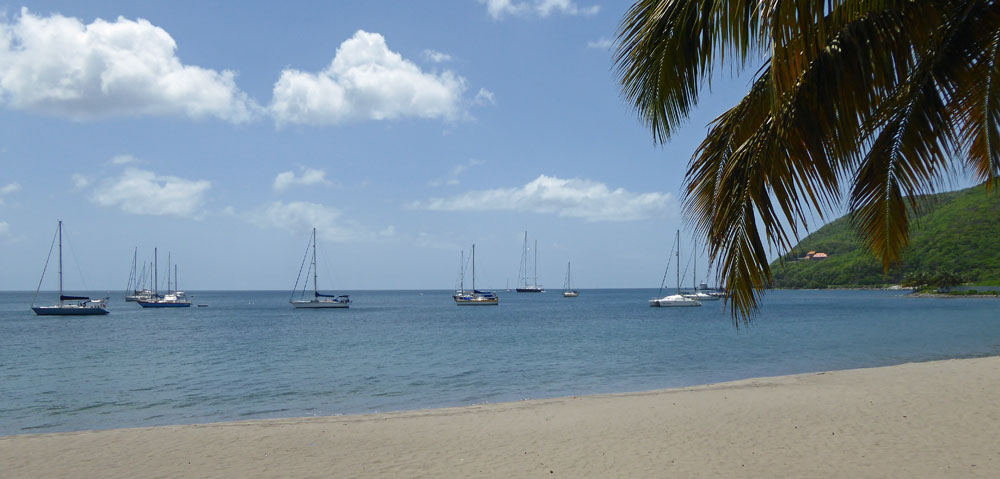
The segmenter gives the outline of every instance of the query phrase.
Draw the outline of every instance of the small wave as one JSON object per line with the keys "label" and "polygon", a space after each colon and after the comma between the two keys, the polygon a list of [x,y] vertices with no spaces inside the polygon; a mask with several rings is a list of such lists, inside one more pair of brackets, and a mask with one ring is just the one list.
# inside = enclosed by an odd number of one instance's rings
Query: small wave
{"label": "small wave", "polygon": [[20,429],[26,431],[33,430],[55,428],[63,425],[65,423],[47,423],[45,424],[30,426],[23,427]]}

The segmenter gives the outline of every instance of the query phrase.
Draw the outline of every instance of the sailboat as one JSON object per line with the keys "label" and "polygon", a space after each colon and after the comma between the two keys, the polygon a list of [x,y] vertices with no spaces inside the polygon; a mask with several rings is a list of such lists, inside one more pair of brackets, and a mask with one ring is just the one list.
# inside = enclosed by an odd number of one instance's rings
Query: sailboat
{"label": "sailboat", "polygon": [[494,291],[480,291],[475,288],[475,243],[472,246],[472,290],[468,291],[464,289],[464,251],[462,254],[462,261],[460,287],[459,291],[452,297],[457,305],[498,305],[499,298]]}
{"label": "sailboat", "polygon": [[537,283],[537,241],[535,239],[533,255],[534,260],[533,277],[533,284],[528,285],[528,271],[527,267],[528,253],[528,246],[527,231],[525,231],[521,260],[521,264],[519,273],[521,286],[516,288],[516,292],[521,293],[537,293],[545,291],[543,287]]}
{"label": "sailboat", "polygon": [[135,302],[144,308],[170,308],[191,307],[191,301],[187,299],[184,291],[176,291],[176,265],[174,265],[175,270],[174,281],[174,289],[171,291],[170,268],[169,270],[170,262],[168,255],[168,268],[167,291],[166,295],[160,296],[158,292],[158,285],[156,282],[158,265],[157,256],[157,249],[154,247],[154,290],[151,297],[144,299],[137,299]]}
{"label": "sailboat", "polygon": [[695,240],[694,245],[694,271],[692,274],[692,293],[683,294],[684,297],[700,301],[718,301],[721,297],[708,294],[707,292],[708,288],[707,284],[703,282],[699,285],[697,283],[697,244]]}
{"label": "sailboat", "polygon": [[349,308],[351,301],[348,295],[331,295],[323,294],[318,292],[316,244],[316,230],[314,227],[311,240],[312,252],[312,259],[310,267],[313,273],[313,277],[314,293],[312,299],[294,299],[299,279],[298,277],[289,302],[297,309],[319,309],[336,308],[340,309]]}
{"label": "sailboat", "polygon": [[[680,276],[679,265],[680,259],[679,252],[680,248],[679,231],[678,229],[676,240],[676,251],[675,251],[677,263],[677,294],[667,296],[660,298],[656,298],[648,300],[650,307],[695,307],[702,306],[702,303],[697,300],[685,297],[680,292]],[[660,293],[657,295],[662,294],[663,288],[663,284],[661,283]],[[669,261],[667,266],[669,269]]]}
{"label": "sailboat", "polygon": [[567,266],[567,272],[566,277],[563,294],[564,297],[579,297],[579,291],[572,289],[571,282],[571,265],[568,261]]}
{"label": "sailboat", "polygon": [[133,262],[130,273],[129,281],[125,291],[126,292],[125,299],[126,302],[135,302],[140,299],[148,300],[152,298],[153,294],[152,290],[145,287],[145,262],[141,274],[138,270],[137,263],[137,247],[134,252]]}
{"label": "sailboat", "polygon": [[[59,304],[50,306],[34,306],[34,301],[31,308],[36,315],[57,315],[61,316],[72,315],[105,315],[109,313],[105,299],[92,300],[88,297],[65,295],[63,289],[62,244],[62,220],[58,224],[59,267],[58,271],[59,277]],[[37,296],[44,278],[45,271],[44,268],[35,297]],[[47,256],[46,265],[49,259]],[[49,254],[51,256],[51,246]]]}

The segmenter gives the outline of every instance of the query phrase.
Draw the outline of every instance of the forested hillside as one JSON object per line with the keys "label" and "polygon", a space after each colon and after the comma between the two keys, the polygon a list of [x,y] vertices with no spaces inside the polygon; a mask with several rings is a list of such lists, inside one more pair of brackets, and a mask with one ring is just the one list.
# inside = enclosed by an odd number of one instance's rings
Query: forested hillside
{"label": "forested hillside", "polygon": [[[944,273],[955,274],[968,281],[981,282],[994,282],[1000,279],[1000,188],[987,192],[984,184],[976,187],[920,198],[921,207],[913,215],[910,245],[904,254],[901,265],[884,275],[880,262],[861,246],[847,216],[835,220],[802,240],[791,252],[772,264],[775,279],[774,286],[781,288],[810,288],[872,286],[900,283],[903,278],[918,274],[931,276]],[[828,258],[801,260],[810,251],[827,254]]]}

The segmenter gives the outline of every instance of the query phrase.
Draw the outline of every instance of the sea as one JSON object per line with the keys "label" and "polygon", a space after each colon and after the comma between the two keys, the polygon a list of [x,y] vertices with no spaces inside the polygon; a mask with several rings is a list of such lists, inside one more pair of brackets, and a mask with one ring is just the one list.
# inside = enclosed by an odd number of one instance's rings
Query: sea
{"label": "sea", "polygon": [[[706,302],[702,308],[651,308],[646,301],[659,293],[656,289],[582,290],[578,298],[563,298],[559,291],[531,294],[500,291],[500,306],[455,306],[450,291],[349,291],[354,302],[348,310],[295,310],[289,304],[288,291],[189,291],[197,307],[178,309],[143,309],[113,292],[108,316],[74,317],[39,317],[30,312],[34,292],[0,292],[0,435],[8,435],[290,417],[346,415],[678,387],[749,378],[1000,354],[1000,300],[985,298],[916,298],[899,291],[768,291],[752,325],[736,327],[722,302]],[[48,305],[56,294],[42,292],[35,303]]]}

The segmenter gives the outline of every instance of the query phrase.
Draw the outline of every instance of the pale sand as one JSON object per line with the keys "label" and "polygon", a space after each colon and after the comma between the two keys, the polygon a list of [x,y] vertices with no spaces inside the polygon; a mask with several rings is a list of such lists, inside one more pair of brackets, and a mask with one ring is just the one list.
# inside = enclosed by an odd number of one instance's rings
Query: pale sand
{"label": "pale sand", "polygon": [[1000,357],[908,364],[889,367],[748,380],[674,390],[528,401],[457,408],[368,415],[294,419],[0,437],[0,476],[22,478],[62,477],[139,478],[174,477],[487,477],[510,478],[543,477],[789,477],[898,478],[1000,477]]}

